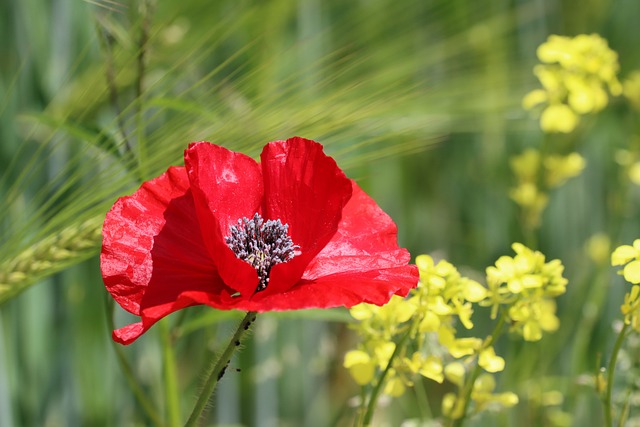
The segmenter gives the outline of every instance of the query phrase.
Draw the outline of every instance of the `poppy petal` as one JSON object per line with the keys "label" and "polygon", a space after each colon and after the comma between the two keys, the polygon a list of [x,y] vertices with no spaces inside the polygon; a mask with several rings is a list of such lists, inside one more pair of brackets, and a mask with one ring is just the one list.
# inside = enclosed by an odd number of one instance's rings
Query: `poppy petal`
{"label": "poppy petal", "polygon": [[302,138],[296,137],[287,140],[273,142],[266,145],[261,155],[265,194],[263,210],[267,219],[278,219],[289,225],[289,234],[294,244],[300,246],[300,253],[289,262],[276,265],[271,269],[269,286],[261,293],[270,294],[278,294],[292,287],[300,278],[309,262],[320,252],[333,236],[338,228],[343,208],[351,197],[351,182],[338,167],[333,159],[324,154],[322,144]]}
{"label": "poppy petal", "polygon": [[279,294],[263,295],[258,294],[250,300],[240,300],[236,303],[234,308],[259,312],[270,311],[278,311],[317,308],[327,308],[343,306],[349,308],[360,303],[367,303],[379,305],[386,304],[394,294],[406,296],[411,289],[417,285],[418,270],[415,265],[407,265],[402,267],[340,274],[322,277],[308,282],[303,280],[289,290]]}
{"label": "poppy petal", "polygon": [[116,330],[112,334],[112,339],[116,342],[122,344],[127,345],[131,343],[149,329],[144,327],[142,322],[137,322]]}
{"label": "poppy petal", "polygon": [[185,152],[185,163],[205,243],[218,268],[219,273],[225,283],[243,296],[248,297],[254,293],[258,284],[258,277],[255,269],[249,264],[237,258],[225,242],[224,237],[229,234],[229,227],[243,217],[250,218],[259,210],[263,195],[262,175],[259,165],[252,159],[244,154],[233,152],[222,147],[205,142],[192,143]]}
{"label": "poppy petal", "polygon": [[133,195],[119,198],[107,214],[103,227],[103,242],[101,254],[101,269],[106,288],[120,305],[129,312],[139,315],[141,302],[146,291],[153,271],[151,252],[154,244],[154,238],[165,224],[164,212],[171,201],[182,196],[187,192],[189,184],[185,170],[181,167],[172,167],[159,177],[144,183]]}
{"label": "poppy petal", "polygon": [[[344,208],[337,232],[330,241],[308,266],[302,278],[308,280],[314,280],[320,277],[341,273],[391,268],[399,266],[404,266],[410,261],[410,255],[407,250],[398,246],[397,239],[397,226],[389,216],[352,180],[353,193],[352,197]],[[418,276],[416,275],[414,286],[418,283]]]}

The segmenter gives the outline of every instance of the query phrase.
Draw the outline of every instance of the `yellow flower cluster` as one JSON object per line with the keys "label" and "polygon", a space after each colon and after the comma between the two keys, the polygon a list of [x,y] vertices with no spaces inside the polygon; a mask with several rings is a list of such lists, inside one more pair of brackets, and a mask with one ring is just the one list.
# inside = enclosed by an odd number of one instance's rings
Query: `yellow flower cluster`
{"label": "yellow flower cluster", "polygon": [[625,295],[623,304],[621,307],[621,311],[624,316],[625,323],[632,326],[636,331],[640,332],[640,239],[636,239],[632,245],[622,245],[615,249],[611,256],[611,262],[613,266],[624,266],[621,273],[627,281],[633,285],[630,291]]}
{"label": "yellow flower cluster", "polygon": [[580,154],[573,152],[567,155],[549,155],[543,156],[538,149],[529,148],[521,154],[511,158],[510,165],[518,184],[510,192],[510,196],[522,209],[524,213],[524,221],[527,227],[534,228],[539,225],[541,216],[548,202],[548,190],[564,184],[567,180],[580,174],[586,165],[586,161]]}
{"label": "yellow flower cluster", "polygon": [[[496,354],[493,344],[505,324],[528,341],[538,341],[544,331],[555,331],[559,326],[554,298],[565,292],[567,280],[562,277],[563,267],[559,260],[546,262],[543,254],[532,250],[519,243],[514,243],[512,247],[516,253],[515,257],[503,256],[486,269],[486,286],[461,275],[455,266],[443,260],[436,263],[429,255],[420,255],[415,260],[420,272],[420,283],[407,298],[393,297],[387,305],[381,307],[364,304],[353,307],[349,312],[359,322],[354,326],[362,340],[357,349],[349,351],[345,356],[344,365],[358,384],[379,386],[380,378],[384,378],[384,393],[391,396],[401,396],[412,384],[417,375],[442,383],[445,379],[457,388],[457,392],[445,394],[442,404],[443,414],[450,419],[464,418],[469,399],[473,402],[475,411],[480,411],[489,405],[508,407],[517,404],[519,398],[513,393],[495,393],[495,381],[491,374],[505,370],[505,360]],[[456,323],[470,331],[473,327],[474,304],[491,307],[492,318],[496,318],[499,310],[503,313],[493,334],[484,339],[467,334],[463,337],[457,337]]]}
{"label": "yellow flower cluster", "polygon": [[511,246],[516,253],[515,257],[503,256],[496,261],[495,266],[488,267],[486,271],[489,294],[486,300],[480,304],[492,306],[492,318],[496,317],[499,306],[503,305],[507,306],[508,318],[511,324],[511,329],[522,336],[527,341],[537,341],[541,339],[543,331],[552,332],[559,328],[559,319],[555,316],[556,309],[555,298],[565,293],[568,280],[562,276],[564,268],[559,259],[545,262],[545,257],[541,252],[532,250],[519,243],[515,243]]}
{"label": "yellow flower cluster", "polygon": [[[367,304],[359,304],[350,310],[352,317],[359,321],[357,329],[364,340],[359,349],[350,351],[345,355],[344,366],[350,371],[351,375],[358,384],[362,385],[371,384],[377,374],[385,370],[396,350],[396,340],[398,336],[409,333],[413,327],[412,320],[418,307],[411,301],[395,295],[387,305],[380,307]],[[384,393],[393,396],[399,396],[403,394],[407,386],[412,386],[411,374],[419,374],[439,382],[443,381],[442,370],[442,365],[439,359],[435,357],[425,357],[422,353],[417,351],[409,356],[405,348],[401,348],[402,354],[395,358],[388,372]]]}
{"label": "yellow flower cluster", "polygon": [[617,78],[619,67],[617,53],[609,48],[606,40],[596,34],[582,34],[572,38],[552,34],[537,50],[537,55],[542,64],[534,66],[534,72],[544,88],[531,91],[523,98],[523,108],[530,110],[540,104],[547,104],[540,117],[540,125],[544,132],[570,133],[578,124],[580,115],[601,111],[608,103],[608,92],[615,96],[622,94],[622,86]]}

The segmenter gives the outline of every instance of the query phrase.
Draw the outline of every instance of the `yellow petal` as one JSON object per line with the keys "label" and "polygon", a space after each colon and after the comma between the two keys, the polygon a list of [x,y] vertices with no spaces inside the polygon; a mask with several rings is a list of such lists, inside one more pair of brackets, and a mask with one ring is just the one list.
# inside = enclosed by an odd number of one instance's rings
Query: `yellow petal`
{"label": "yellow petal", "polygon": [[486,371],[491,373],[495,373],[504,370],[505,364],[505,360],[501,357],[496,355],[495,351],[493,347],[488,347],[480,353],[478,362],[481,367]]}
{"label": "yellow petal", "polygon": [[635,260],[631,262],[624,267],[623,273],[625,280],[633,284],[637,284],[640,283],[640,261]]}
{"label": "yellow petal", "polygon": [[627,245],[622,245],[615,249],[611,256],[611,262],[612,266],[623,265],[630,261],[638,256],[638,252],[633,246]]}
{"label": "yellow petal", "polygon": [[543,112],[540,119],[540,124],[543,131],[551,133],[569,133],[574,130],[578,123],[579,119],[577,115],[567,105],[561,104],[555,104],[547,107]]}

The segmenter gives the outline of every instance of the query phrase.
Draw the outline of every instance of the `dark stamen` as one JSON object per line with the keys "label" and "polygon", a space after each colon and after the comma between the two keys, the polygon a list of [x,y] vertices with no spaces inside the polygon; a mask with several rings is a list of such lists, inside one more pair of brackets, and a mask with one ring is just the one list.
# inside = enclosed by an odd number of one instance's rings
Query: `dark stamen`
{"label": "dark stamen", "polygon": [[265,222],[257,212],[252,219],[243,218],[238,220],[237,225],[230,226],[230,235],[225,238],[226,243],[238,258],[252,265],[256,270],[260,280],[256,291],[264,290],[268,286],[270,269],[277,264],[289,261],[295,256],[295,251],[299,248],[288,235],[288,224],[282,224],[280,220],[269,220]]}

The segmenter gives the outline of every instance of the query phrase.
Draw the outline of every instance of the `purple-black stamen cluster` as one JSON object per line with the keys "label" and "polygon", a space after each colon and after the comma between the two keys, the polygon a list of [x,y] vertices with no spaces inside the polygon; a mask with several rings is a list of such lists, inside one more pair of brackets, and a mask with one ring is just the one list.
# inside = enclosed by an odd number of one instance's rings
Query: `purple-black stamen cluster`
{"label": "purple-black stamen cluster", "polygon": [[279,219],[265,221],[257,212],[251,220],[245,217],[238,220],[237,225],[230,226],[230,235],[225,238],[225,242],[238,258],[252,265],[258,273],[259,281],[256,291],[264,290],[269,282],[269,275],[272,267],[277,264],[289,261],[295,256],[295,250],[299,249],[288,235],[288,224],[282,224]]}

